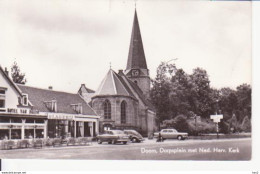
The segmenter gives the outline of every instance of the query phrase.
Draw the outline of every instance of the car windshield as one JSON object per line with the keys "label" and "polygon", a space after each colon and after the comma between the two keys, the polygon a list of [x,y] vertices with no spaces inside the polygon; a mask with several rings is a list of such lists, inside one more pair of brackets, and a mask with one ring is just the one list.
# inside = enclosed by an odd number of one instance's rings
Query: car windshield
{"label": "car windshield", "polygon": [[124,134],[124,132],[120,130],[113,130],[112,132],[115,134]]}

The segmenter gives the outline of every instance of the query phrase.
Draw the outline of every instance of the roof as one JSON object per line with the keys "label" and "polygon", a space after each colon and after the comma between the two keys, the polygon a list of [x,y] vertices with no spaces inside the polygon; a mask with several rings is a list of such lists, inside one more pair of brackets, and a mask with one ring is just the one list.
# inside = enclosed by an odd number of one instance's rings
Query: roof
{"label": "roof", "polygon": [[136,96],[143,102],[145,106],[147,106],[150,110],[155,111],[154,107],[153,106],[150,101],[146,99],[142,91],[138,86],[138,85],[133,82],[120,70],[119,73],[114,72],[112,69],[110,69],[101,83],[99,87],[94,96],[94,97],[98,96],[109,95],[113,95],[111,96],[118,95],[129,96],[137,100],[137,98]]}
{"label": "roof", "polygon": [[130,80],[124,73],[120,73],[120,75],[124,77],[124,79],[128,80],[127,81],[138,96],[142,101],[150,110],[155,111],[155,109],[151,102],[147,99],[146,98],[142,91],[137,84]]}
{"label": "roof", "polygon": [[4,77],[8,82],[11,86],[13,86],[16,92],[21,96],[22,96],[22,92],[17,86],[10,78],[2,68],[0,65],[0,73],[2,73]]}
{"label": "roof", "polygon": [[95,91],[90,89],[85,86],[85,84],[81,84],[81,86],[78,92],[78,94],[82,95],[84,93],[95,93]]}
{"label": "roof", "polygon": [[70,106],[73,104],[77,104],[81,103],[82,105],[82,114],[85,115],[96,115],[96,114],[92,108],[81,98],[79,94],[68,93],[66,92],[57,91],[46,89],[44,89],[17,84],[17,85],[22,91],[24,93],[28,94],[28,98],[31,103],[33,104],[33,108],[34,110],[38,110],[40,112],[50,112],[50,111],[46,106],[44,102],[54,100],[58,101],[57,102],[57,112],[60,113],[77,114],[77,112],[73,110],[74,109]]}
{"label": "roof", "polygon": [[126,70],[138,68],[139,69],[147,69],[146,59],[145,56],[142,40],[139,24],[136,10],[135,9],[134,19],[133,23],[131,39],[130,44],[129,50],[128,59]]}
{"label": "roof", "polygon": [[129,88],[118,74],[111,69],[110,69],[101,83],[98,89],[95,94],[95,96],[100,95],[118,95],[129,96],[134,97],[134,96]]}

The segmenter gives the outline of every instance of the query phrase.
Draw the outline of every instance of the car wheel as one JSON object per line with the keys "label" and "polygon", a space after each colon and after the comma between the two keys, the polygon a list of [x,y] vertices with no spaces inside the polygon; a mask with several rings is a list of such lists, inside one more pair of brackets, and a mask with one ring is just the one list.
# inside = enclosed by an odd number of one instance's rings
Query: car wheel
{"label": "car wheel", "polygon": [[138,142],[137,137],[136,139],[135,137],[130,140],[134,143]]}
{"label": "car wheel", "polygon": [[100,140],[98,140],[98,144],[102,144],[102,141]]}
{"label": "car wheel", "polygon": [[110,142],[109,140],[108,144],[112,144],[111,140]]}
{"label": "car wheel", "polygon": [[123,142],[123,144],[127,144],[127,142]]}
{"label": "car wheel", "polygon": [[178,140],[182,140],[183,138],[180,134],[177,138]]}

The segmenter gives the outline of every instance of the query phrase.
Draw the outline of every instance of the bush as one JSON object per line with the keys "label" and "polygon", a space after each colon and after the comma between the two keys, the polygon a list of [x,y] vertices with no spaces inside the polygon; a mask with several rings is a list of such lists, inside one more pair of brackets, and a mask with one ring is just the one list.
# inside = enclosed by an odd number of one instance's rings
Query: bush
{"label": "bush", "polygon": [[22,140],[18,141],[19,148],[28,148],[30,144],[28,140]]}
{"label": "bush", "polygon": [[216,131],[216,127],[214,123],[210,121],[209,123],[207,120],[201,120],[199,123],[198,121],[196,126],[195,123],[196,122],[192,119],[191,119],[187,121],[188,125],[188,131],[189,135],[195,135],[211,133],[215,133]]}
{"label": "bush", "polygon": [[229,123],[228,123],[225,121],[221,121],[219,124],[219,130],[220,128],[219,132],[222,133],[226,134],[230,133],[230,127]]}
{"label": "bush", "polygon": [[176,116],[173,120],[173,127],[177,130],[181,132],[188,132],[189,130],[189,126],[187,121],[187,117],[183,115],[180,115]]}
{"label": "bush", "polygon": [[57,146],[61,146],[62,140],[61,138],[54,138],[52,144],[54,146],[59,145]]}
{"label": "bush", "polygon": [[36,139],[33,144],[34,144],[35,149],[37,147],[42,147],[43,145],[43,140],[41,139]]}
{"label": "bush", "polygon": [[53,144],[53,139],[48,138],[47,140],[46,138],[45,145],[48,146],[52,146]]}
{"label": "bush", "polygon": [[251,132],[251,122],[249,118],[248,117],[247,115],[245,118],[244,116],[244,118],[241,124],[240,123],[238,130],[239,128],[239,131],[247,132]]}

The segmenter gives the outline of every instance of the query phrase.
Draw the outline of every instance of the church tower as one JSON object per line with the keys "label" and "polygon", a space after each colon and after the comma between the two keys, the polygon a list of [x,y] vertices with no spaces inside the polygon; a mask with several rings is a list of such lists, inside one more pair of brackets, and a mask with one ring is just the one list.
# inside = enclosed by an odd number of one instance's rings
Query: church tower
{"label": "church tower", "polygon": [[147,67],[145,55],[142,40],[137,14],[136,9],[135,11],[133,25],[129,51],[127,65],[126,70],[124,71],[127,77],[135,83],[137,84],[144,94],[146,98],[149,98],[150,88],[150,81],[149,70]]}

